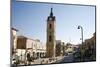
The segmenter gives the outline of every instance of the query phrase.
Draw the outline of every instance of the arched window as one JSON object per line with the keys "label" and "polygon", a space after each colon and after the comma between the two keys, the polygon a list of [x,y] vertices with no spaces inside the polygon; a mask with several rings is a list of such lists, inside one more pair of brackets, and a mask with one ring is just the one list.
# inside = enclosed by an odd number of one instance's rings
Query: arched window
{"label": "arched window", "polygon": [[50,34],[49,36],[49,42],[53,41],[52,40],[52,38]]}
{"label": "arched window", "polygon": [[51,29],[52,28],[52,24],[49,24],[49,28]]}

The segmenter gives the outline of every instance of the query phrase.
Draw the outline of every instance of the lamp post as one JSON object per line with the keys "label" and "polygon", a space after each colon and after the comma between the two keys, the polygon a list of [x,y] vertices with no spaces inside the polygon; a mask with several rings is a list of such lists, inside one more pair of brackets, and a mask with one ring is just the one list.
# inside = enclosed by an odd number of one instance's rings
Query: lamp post
{"label": "lamp post", "polygon": [[82,26],[78,26],[78,29],[81,29],[81,33],[82,39],[82,46],[83,44],[83,27]]}
{"label": "lamp post", "polygon": [[[81,46],[81,52],[82,50],[83,40],[83,27],[79,25],[78,28],[79,29],[81,29],[81,35],[82,39],[81,37],[82,42],[80,43],[82,43]],[[81,58],[80,58],[82,62],[82,52],[81,53]]]}

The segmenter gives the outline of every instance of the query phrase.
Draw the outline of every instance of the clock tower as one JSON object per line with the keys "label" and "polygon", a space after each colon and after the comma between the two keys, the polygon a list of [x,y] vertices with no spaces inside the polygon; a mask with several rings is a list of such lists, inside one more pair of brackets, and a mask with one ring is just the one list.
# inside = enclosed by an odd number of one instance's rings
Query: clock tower
{"label": "clock tower", "polygon": [[53,9],[51,8],[50,16],[48,16],[47,21],[47,38],[46,49],[47,53],[46,51],[46,56],[50,58],[51,57],[55,57],[55,48],[56,44],[55,39],[55,20],[56,20],[54,15],[53,17],[53,11],[52,13]]}

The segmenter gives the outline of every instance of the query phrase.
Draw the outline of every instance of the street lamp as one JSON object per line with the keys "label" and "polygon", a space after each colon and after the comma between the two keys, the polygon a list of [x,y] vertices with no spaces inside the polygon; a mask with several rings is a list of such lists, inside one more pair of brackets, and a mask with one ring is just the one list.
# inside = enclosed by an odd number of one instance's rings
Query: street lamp
{"label": "street lamp", "polygon": [[82,46],[83,44],[83,27],[82,26],[78,26],[78,29],[81,29],[81,33],[82,39]]}
{"label": "street lamp", "polygon": [[[81,29],[81,37],[82,35],[81,41],[82,39],[81,49],[82,51],[83,40],[83,27],[79,25],[78,28],[79,29]],[[82,52],[81,53],[81,62],[82,60]]]}

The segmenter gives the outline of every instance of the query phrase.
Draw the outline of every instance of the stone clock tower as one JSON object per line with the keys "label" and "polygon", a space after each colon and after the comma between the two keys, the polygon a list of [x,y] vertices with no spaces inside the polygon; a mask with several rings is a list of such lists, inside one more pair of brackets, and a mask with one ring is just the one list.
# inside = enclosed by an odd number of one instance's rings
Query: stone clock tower
{"label": "stone clock tower", "polygon": [[52,10],[54,9],[51,8],[50,16],[48,16],[47,21],[47,37],[46,50],[47,51],[46,56],[50,58],[51,57],[55,57],[55,49],[56,51],[55,47],[56,45],[55,38],[55,20],[56,20],[54,15],[53,17],[53,13]]}

